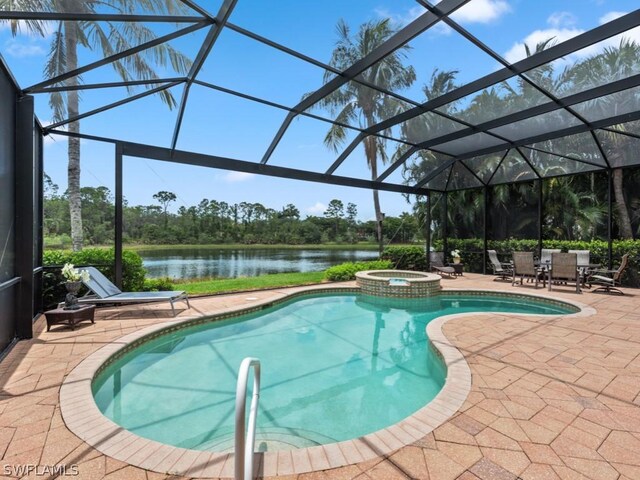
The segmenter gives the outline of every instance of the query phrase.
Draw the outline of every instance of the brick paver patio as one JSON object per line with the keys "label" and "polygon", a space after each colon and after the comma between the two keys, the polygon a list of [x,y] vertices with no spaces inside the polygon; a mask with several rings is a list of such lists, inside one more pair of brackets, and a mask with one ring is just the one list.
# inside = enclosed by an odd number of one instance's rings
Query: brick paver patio
{"label": "brick paver patio", "polygon": [[[472,390],[462,408],[452,418],[420,440],[393,453],[351,466],[278,478],[317,479],[486,479],[640,479],[640,296],[632,289],[623,298],[586,292],[577,296],[570,287],[555,289],[552,293],[526,285],[512,288],[508,282],[495,282],[489,277],[468,274],[463,277],[443,281],[445,288],[492,288],[545,295],[582,302],[596,308],[597,315],[585,318],[540,317],[488,314],[453,319],[444,325],[444,333],[465,357],[472,371]],[[19,342],[0,363],[0,442],[2,478],[26,476],[15,468],[39,464],[42,469],[27,476],[57,478],[45,469],[54,465],[66,465],[68,478],[97,479],[160,479],[168,476],[136,468],[101,454],[67,429],[60,413],[59,388],[66,375],[82,360],[97,349],[143,327],[172,319],[165,305],[99,310],[96,325],[82,324],[73,332],[60,326],[47,333],[43,318],[37,322],[34,340]],[[195,299],[190,312],[183,312],[180,317],[209,314],[233,306],[244,307],[256,301],[284,296],[293,289],[277,290]],[[309,458],[309,465],[324,469],[329,463],[325,458]],[[282,452],[282,464],[293,461],[289,452]]]}

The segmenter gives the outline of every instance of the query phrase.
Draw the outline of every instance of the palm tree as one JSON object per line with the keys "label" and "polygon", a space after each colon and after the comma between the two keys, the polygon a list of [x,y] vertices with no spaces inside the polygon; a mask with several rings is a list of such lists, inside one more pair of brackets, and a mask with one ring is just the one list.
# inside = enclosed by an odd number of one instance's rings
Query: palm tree
{"label": "palm tree", "polygon": [[[338,122],[345,124],[356,124],[361,128],[368,128],[399,112],[403,104],[396,99],[379,91],[356,82],[351,81],[318,102],[315,107],[328,109]],[[351,37],[351,31],[343,20],[337,24],[338,40],[329,63],[333,68],[343,71],[387,41],[396,31],[390,24],[389,19],[363,23],[355,36]],[[407,88],[415,81],[416,75],[413,67],[404,65],[410,47],[406,45],[379,61],[358,77],[367,83],[376,85],[391,91],[395,91]],[[374,181],[378,176],[378,161],[387,162],[385,139],[369,135],[363,142],[366,160]],[[346,140],[346,128],[333,123],[324,140],[325,145],[337,152]],[[378,190],[373,190],[373,198],[376,220],[376,231],[380,252],[383,248],[382,219]],[[333,73],[327,72],[323,78],[325,84],[333,78]],[[381,132],[388,135],[388,131]]]}
{"label": "palm tree", "polygon": [[[51,47],[44,74],[49,79],[78,68],[78,49],[82,47],[95,51],[106,57],[156,38],[156,33],[141,23],[85,21],[80,22],[72,21],[60,21],[52,36]],[[125,14],[146,13],[169,14],[182,14],[186,9],[181,3],[170,0],[147,0],[140,2],[128,0],[20,0],[0,0],[0,8],[7,9],[79,13],[99,13],[112,12]],[[123,80],[142,79],[158,79],[153,67],[155,63],[164,68],[168,63],[174,71],[185,74],[192,63],[188,58],[165,43],[110,64]],[[80,139],[73,137],[68,138],[68,198],[70,211],[72,246],[75,251],[82,249],[83,241],[80,184]],[[72,91],[51,93],[49,102],[52,109],[54,122],[78,116],[80,97],[77,89]],[[171,109],[177,104],[169,90],[158,92],[163,102]],[[42,22],[30,21],[25,26],[34,33],[44,35],[45,27]],[[80,122],[73,122],[67,125],[70,133],[80,133]],[[77,86],[82,79],[77,76],[64,81],[67,86]],[[18,32],[19,24],[15,22],[11,26],[14,34]]]}
{"label": "palm tree", "polygon": [[597,202],[598,198],[594,191],[584,184],[585,176],[568,176],[551,178],[543,183],[543,192],[545,205],[544,210],[544,220],[545,238],[572,240],[590,240],[594,238],[598,226],[602,225],[606,214],[606,205]]}
{"label": "palm tree", "polygon": [[[609,83],[627,77],[636,73],[640,65],[640,44],[628,39],[623,38],[618,46],[605,48],[602,52],[574,65],[567,73],[576,91],[582,90]],[[622,238],[633,238],[633,232],[629,210],[624,193],[624,170],[620,168],[614,168],[612,173],[613,181],[613,189],[618,221],[619,233]],[[624,166],[624,153],[630,150],[625,143],[632,141],[629,137],[608,132],[603,130],[601,138],[609,153],[612,164],[619,167]],[[597,115],[601,111],[603,117],[612,116],[619,106],[624,106],[629,100],[629,92],[622,92],[593,100],[587,104],[588,110]],[[625,125],[616,125],[616,129],[624,131]]]}

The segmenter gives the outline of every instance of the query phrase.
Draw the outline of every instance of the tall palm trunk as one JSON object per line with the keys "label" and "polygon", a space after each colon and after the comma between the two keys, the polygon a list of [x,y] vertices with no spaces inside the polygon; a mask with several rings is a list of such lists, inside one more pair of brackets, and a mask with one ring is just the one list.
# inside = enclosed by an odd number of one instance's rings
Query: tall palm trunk
{"label": "tall palm trunk", "polygon": [[623,182],[624,176],[622,168],[613,169],[613,187],[616,206],[618,213],[618,220],[619,234],[621,238],[633,238],[633,233],[629,214],[624,194]]}
{"label": "tall palm trunk", "polygon": [[[383,233],[383,216],[381,210],[378,190],[373,190],[373,197],[376,225],[376,236],[378,241],[379,253],[382,254],[384,248]],[[370,136],[365,141],[365,152],[371,173],[372,180],[374,181],[378,178],[377,169],[377,152],[376,137]],[[376,122],[371,121],[370,124],[372,125]]]}
{"label": "tall palm trunk", "polygon": [[[80,138],[69,137],[68,142],[68,197],[70,213],[72,248],[75,252],[81,250],[83,246],[83,233],[80,188]],[[78,64],[77,55],[77,25],[73,22],[65,22],[66,67],[68,71],[76,69]],[[77,91],[69,91],[67,97],[67,111],[68,119],[77,116],[79,112],[79,96]],[[70,133],[80,133],[79,122],[71,122],[68,127]],[[78,85],[78,77],[73,77],[67,80],[67,85]]]}

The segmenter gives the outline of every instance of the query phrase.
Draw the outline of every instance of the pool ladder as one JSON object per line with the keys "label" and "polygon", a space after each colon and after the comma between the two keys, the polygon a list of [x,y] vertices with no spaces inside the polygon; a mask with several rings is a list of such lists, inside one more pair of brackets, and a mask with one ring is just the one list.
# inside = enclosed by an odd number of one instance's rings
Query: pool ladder
{"label": "pool ladder", "polygon": [[[247,357],[242,362],[239,369],[238,376],[236,394],[235,431],[235,480],[253,480],[254,456],[256,425],[259,401],[260,387],[260,362],[257,358]],[[254,375],[253,390],[248,421],[248,425],[245,426],[246,405],[246,400],[249,372],[252,366],[254,370]]]}

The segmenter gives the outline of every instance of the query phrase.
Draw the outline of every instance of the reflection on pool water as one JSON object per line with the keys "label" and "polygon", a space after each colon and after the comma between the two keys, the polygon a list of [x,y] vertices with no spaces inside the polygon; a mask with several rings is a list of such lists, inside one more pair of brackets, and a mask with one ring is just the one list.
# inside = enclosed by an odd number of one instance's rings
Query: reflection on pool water
{"label": "reflection on pool water", "polygon": [[264,451],[311,446],[354,438],[394,424],[426,405],[442,388],[446,374],[441,362],[427,345],[426,326],[432,319],[446,314],[479,311],[493,311],[544,314],[566,314],[574,311],[538,301],[494,296],[439,295],[428,299],[408,300],[376,298],[353,294],[307,295],[249,315],[187,328],[154,339],[129,352],[102,371],[94,381],[93,387],[96,404],[106,416],[137,435],[180,447],[205,450],[223,451],[232,448],[236,380],[237,370],[243,358],[250,356],[260,358],[262,366],[262,385],[258,423],[257,447]]}

